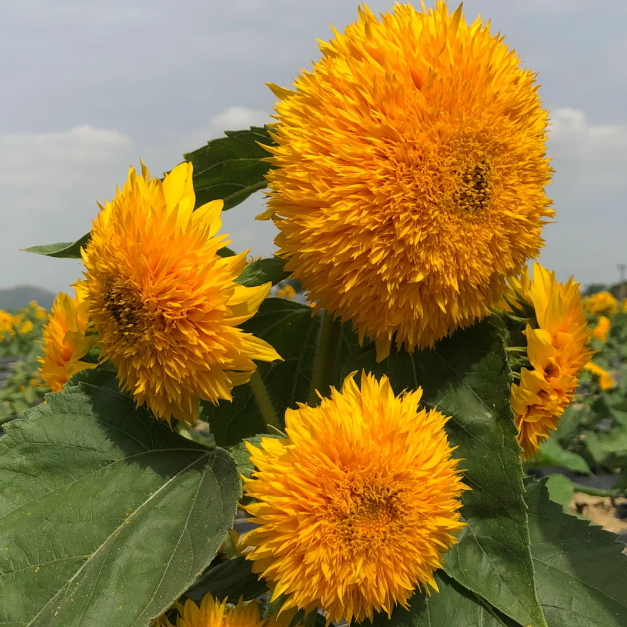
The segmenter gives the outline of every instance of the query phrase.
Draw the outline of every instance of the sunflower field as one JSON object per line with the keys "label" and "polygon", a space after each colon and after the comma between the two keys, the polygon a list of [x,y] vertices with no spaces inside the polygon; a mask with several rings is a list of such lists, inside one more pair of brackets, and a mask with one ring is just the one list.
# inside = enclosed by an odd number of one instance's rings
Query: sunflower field
{"label": "sunflower field", "polygon": [[[618,505],[627,484],[627,307],[605,292],[583,299],[574,278],[562,283],[538,262],[544,226],[556,217],[545,189],[553,174],[546,151],[549,112],[541,104],[535,73],[482,20],[470,21],[438,0],[434,9],[401,4],[380,17],[361,7],[355,22],[320,46],[321,59],[299,73],[290,88],[269,85],[276,98],[274,121],[267,126],[231,131],[190,153],[160,179],[142,162],[109,200],[95,206],[91,230],[76,241],[34,246],[28,253],[83,260],[72,294],[60,293],[48,317],[36,308],[0,319],[1,350],[20,359],[3,389],[24,395],[3,417],[0,441],[0,624],[9,627],[315,627],[363,623],[386,627],[627,627],[627,558],[616,534],[591,524],[572,503],[576,494],[602,494]],[[221,230],[221,216],[256,192],[267,200],[259,219],[274,222],[277,252],[272,258],[253,259]],[[597,488],[587,480],[603,475],[609,486]]]}

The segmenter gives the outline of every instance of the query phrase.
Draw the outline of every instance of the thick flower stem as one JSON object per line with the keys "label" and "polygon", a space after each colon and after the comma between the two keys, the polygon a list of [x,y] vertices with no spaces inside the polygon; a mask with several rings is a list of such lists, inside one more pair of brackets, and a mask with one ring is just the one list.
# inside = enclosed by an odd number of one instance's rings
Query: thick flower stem
{"label": "thick flower stem", "polygon": [[309,397],[308,404],[312,407],[318,405],[320,400],[317,391],[323,396],[328,395],[332,381],[339,344],[341,325],[339,319],[334,320],[332,315],[325,310],[323,310],[312,379],[312,385]]}
{"label": "thick flower stem", "polygon": [[280,430],[280,424],[275,410],[264,383],[257,369],[252,375],[250,379],[250,384],[254,394],[255,398],[263,416],[265,422],[268,427],[273,427]]}

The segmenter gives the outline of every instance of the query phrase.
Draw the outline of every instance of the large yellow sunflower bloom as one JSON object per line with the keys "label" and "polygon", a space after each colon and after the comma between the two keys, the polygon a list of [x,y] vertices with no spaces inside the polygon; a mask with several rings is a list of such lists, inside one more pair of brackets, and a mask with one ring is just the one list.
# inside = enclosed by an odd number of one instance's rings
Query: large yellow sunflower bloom
{"label": "large yellow sunflower bloom", "polygon": [[527,325],[524,333],[527,340],[527,355],[531,368],[521,368],[519,383],[513,383],[511,390],[511,400],[518,431],[518,440],[523,449],[523,456],[528,459],[537,453],[540,445],[556,427],[566,407],[571,403],[577,387],[579,375],[593,353],[586,347],[589,337],[579,286],[571,277],[566,284],[558,283],[553,272],[549,272],[536,262],[531,280],[526,269],[521,278],[512,280],[512,296],[521,298],[532,306],[535,312],[536,326]]}
{"label": "large yellow sunflower bloom", "polygon": [[79,281],[75,285],[76,298],[73,298],[62,292],[55,299],[48,322],[43,328],[43,355],[37,359],[40,364],[39,375],[53,392],[61,391],[71,376],[83,370],[96,368],[96,364],[82,361],[92,347],[96,338],[92,335],[86,335],[86,331],[89,321],[88,304],[85,299],[86,293],[83,283]]}
{"label": "large yellow sunflower bloom", "polygon": [[405,607],[416,586],[436,586],[432,573],[442,566],[442,554],[456,542],[453,533],[464,527],[458,511],[464,486],[443,426],[448,419],[436,410],[418,410],[421,390],[395,397],[388,379],[362,374],[360,391],[351,373],[346,379],[341,392],[335,390],[315,409],[299,403],[299,410],[286,410],[286,439],[263,438],[260,449],[250,445],[251,460],[258,469],[245,484],[246,493],[257,501],[245,508],[259,526],[242,539],[252,550],[245,555],[253,561],[253,570],[265,578],[273,589],[273,599],[284,593],[287,597],[283,609],[300,608],[310,611],[317,607],[327,612],[328,621],[361,621],[379,611],[390,613],[397,602]]}
{"label": "large yellow sunflower bloom", "polygon": [[542,245],[541,231],[545,220],[554,214],[544,190],[552,172],[545,154],[547,119],[534,83],[535,74],[520,67],[521,59],[479,20],[469,26],[461,16],[461,8],[451,15],[442,1],[434,9],[418,11],[409,5],[398,5],[379,20],[366,8],[359,10],[359,20],[329,42],[319,44],[323,56],[310,72],[302,71],[291,90],[271,86],[278,99],[270,161],[275,167],[266,175],[271,192],[267,210],[260,219],[272,217],[280,231],[276,241],[281,256],[289,260],[287,267],[320,306],[354,324],[360,335],[376,340],[379,360],[386,356],[395,332],[397,344],[408,348],[433,346],[434,341],[488,313],[505,291],[507,277],[520,273],[527,259],[535,257]]}
{"label": "large yellow sunflower bloom", "polygon": [[107,203],[93,222],[91,240],[83,256],[87,268],[86,281],[93,324],[98,332],[102,358],[113,362],[126,389],[130,391],[138,404],[147,404],[157,417],[168,420],[172,417],[193,423],[198,417],[199,397],[215,403],[220,399],[231,399],[231,388],[247,381],[256,368],[253,359],[269,361],[281,358],[269,344],[244,332],[237,326],[252,317],[271,288],[271,284],[249,288],[234,282],[246,265],[246,252],[227,258],[220,257],[216,252],[226,244],[224,235],[215,236],[221,225],[222,200],[211,202],[194,211],[195,197],[192,182],[192,164],[182,163],[162,180],[152,178],[143,164],[141,177],[131,167],[127,183],[111,203]]}

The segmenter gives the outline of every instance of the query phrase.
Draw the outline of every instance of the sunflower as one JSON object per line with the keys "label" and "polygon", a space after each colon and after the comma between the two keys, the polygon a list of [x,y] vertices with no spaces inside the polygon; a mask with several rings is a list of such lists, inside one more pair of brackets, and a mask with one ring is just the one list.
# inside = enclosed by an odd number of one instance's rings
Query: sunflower
{"label": "sunflower", "polygon": [[31,320],[27,320],[20,324],[19,331],[20,335],[27,335],[32,332],[34,328],[34,324]]}
{"label": "sunflower", "polygon": [[164,616],[159,618],[153,623],[153,627],[263,627],[265,621],[261,619],[259,605],[254,601],[244,606],[241,599],[235,607],[228,609],[225,601],[219,602],[209,592],[202,600],[200,606],[188,599],[184,604],[177,603],[175,607],[178,611],[178,616],[174,625]]}
{"label": "sunflower", "polygon": [[549,272],[536,262],[531,280],[526,269],[521,278],[511,280],[511,298],[533,308],[534,314],[533,324],[527,324],[524,333],[527,343],[527,356],[529,368],[521,367],[519,382],[511,386],[511,401],[518,430],[518,440],[523,450],[523,457],[530,458],[537,454],[540,445],[556,427],[566,407],[571,403],[577,387],[579,375],[593,353],[586,347],[589,337],[578,283],[571,278],[564,284],[557,282],[554,272]]}
{"label": "sunflower", "polygon": [[345,379],[341,393],[334,389],[315,409],[300,403],[298,410],[286,410],[286,439],[263,438],[259,449],[247,443],[256,472],[245,483],[246,494],[256,501],[245,507],[258,527],[244,536],[243,543],[253,549],[245,554],[253,563],[253,571],[266,578],[275,598],[286,594],[283,609],[325,610],[329,621],[372,619],[374,612],[383,611],[389,615],[397,602],[405,607],[416,586],[437,588],[432,573],[442,566],[442,556],[456,541],[453,534],[464,526],[458,511],[464,486],[443,427],[448,419],[436,410],[417,410],[422,390],[395,397],[388,379],[362,374],[360,390],[354,381],[354,372]]}
{"label": "sunflower", "polygon": [[116,367],[125,389],[132,393],[138,405],[146,404],[158,418],[197,421],[200,397],[215,403],[220,399],[230,400],[233,386],[247,382],[256,368],[254,360],[272,361],[281,358],[269,344],[244,332],[237,326],[252,317],[271,288],[270,283],[257,287],[246,287],[234,282],[246,266],[246,252],[226,258],[219,257],[218,250],[227,244],[225,235],[215,236],[221,225],[222,201],[213,201],[193,211],[195,202],[191,163],[182,163],[162,180],[151,178],[144,164],[141,177],[131,167],[127,183],[111,203],[107,203],[94,221],[90,242],[83,254],[86,267],[86,281],[93,324],[98,333],[102,359],[110,359]]}
{"label": "sunflower", "polygon": [[32,310],[34,312],[35,316],[38,320],[45,320],[48,316],[46,309],[40,306],[34,299],[33,301],[30,301],[29,306]]}
{"label": "sunflower", "polygon": [[611,322],[609,318],[602,315],[598,318],[596,326],[592,329],[592,336],[597,339],[601,341],[602,343],[606,343],[608,334],[610,330],[611,326]]}
{"label": "sunflower", "polygon": [[291,300],[295,298],[296,292],[292,286],[288,284],[281,288],[277,290],[276,295],[277,298],[285,298]]}
{"label": "sunflower", "polygon": [[88,305],[86,298],[86,292],[83,283],[79,281],[74,285],[76,294],[74,298],[62,292],[56,297],[47,323],[43,328],[43,355],[38,358],[40,365],[38,375],[53,392],[61,391],[71,376],[83,370],[95,368],[97,364],[82,361],[94,344],[96,338],[92,335],[86,335],[89,320]]}
{"label": "sunflower", "polygon": [[584,369],[589,372],[597,378],[599,383],[600,388],[604,391],[610,389],[615,386],[615,382],[611,375],[603,368],[594,362],[590,361],[585,365]]}
{"label": "sunflower", "polygon": [[376,340],[378,360],[388,355],[393,336],[408,349],[433,346],[435,340],[486,315],[506,290],[506,278],[520,273],[527,259],[535,257],[543,244],[541,233],[545,220],[555,214],[544,191],[552,172],[546,157],[547,116],[537,92],[534,73],[521,67],[521,59],[479,20],[469,25],[461,15],[461,7],[452,15],[440,0],[435,8],[419,12],[410,5],[398,5],[379,20],[365,7],[359,10],[359,20],[329,42],[319,44],[323,56],[310,73],[304,70],[294,82],[294,90],[271,86],[279,100],[271,133],[276,145],[271,146],[268,210],[257,217],[274,220],[280,232],[276,240],[278,255],[288,260],[286,267],[321,308],[352,322],[361,336]]}
{"label": "sunflower", "polygon": [[592,314],[605,314],[612,315],[618,312],[618,301],[609,291],[602,291],[584,299],[584,306],[587,311]]}
{"label": "sunflower", "polygon": [[11,338],[15,335],[14,325],[13,322],[14,318],[12,314],[3,310],[0,310],[0,341]]}

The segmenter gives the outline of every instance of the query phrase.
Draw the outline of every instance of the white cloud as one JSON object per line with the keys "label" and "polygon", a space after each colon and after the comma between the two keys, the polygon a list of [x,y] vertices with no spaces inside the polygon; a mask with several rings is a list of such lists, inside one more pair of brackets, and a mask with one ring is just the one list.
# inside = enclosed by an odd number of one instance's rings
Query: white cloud
{"label": "white cloud", "polygon": [[224,131],[229,130],[239,130],[248,128],[252,126],[262,126],[271,121],[270,115],[266,112],[261,110],[256,110],[241,106],[231,106],[216,115],[210,119],[209,123],[185,135],[179,142],[180,148],[180,152],[187,152],[199,148],[207,143],[211,139],[223,136]]}
{"label": "white cloud", "polygon": [[582,284],[615,280],[617,264],[625,262],[624,233],[627,228],[627,214],[624,210],[623,200],[627,186],[627,125],[592,123],[583,110],[572,108],[559,108],[551,113],[550,137],[548,147],[555,173],[553,183],[546,191],[555,203],[557,223],[547,226],[544,233],[548,244],[541,257],[548,267],[557,268],[559,278],[564,279],[573,274]]}
{"label": "white cloud", "polygon": [[67,131],[46,133],[12,133],[0,137],[0,285],[33,282],[52,289],[62,289],[80,276],[81,268],[79,262],[50,259],[18,251],[29,246],[76,239],[89,230],[91,221],[98,211],[97,201],[105,201],[114,197],[116,186],[125,183],[129,165],[139,165],[133,139],[116,130],[96,128],[83,124]]}
{"label": "white cloud", "polygon": [[86,168],[102,165],[115,160],[121,155],[128,153],[133,146],[133,142],[131,138],[115,130],[98,129],[88,125],[81,125],[66,132],[48,133],[12,133],[0,138],[0,182],[20,184],[54,180],[60,182],[73,179],[75,174],[82,175]]}
{"label": "white cloud", "polygon": [[561,108],[553,112],[549,147],[555,159],[556,176],[563,178],[567,175],[573,189],[581,191],[580,186],[599,186],[593,193],[605,193],[611,189],[621,188],[627,186],[627,125],[599,125],[591,124],[582,110],[570,108]]}
{"label": "white cloud", "polygon": [[269,116],[266,112],[239,106],[232,106],[212,118],[210,122],[210,126],[217,131],[244,129],[253,126],[262,126],[271,121]]}

